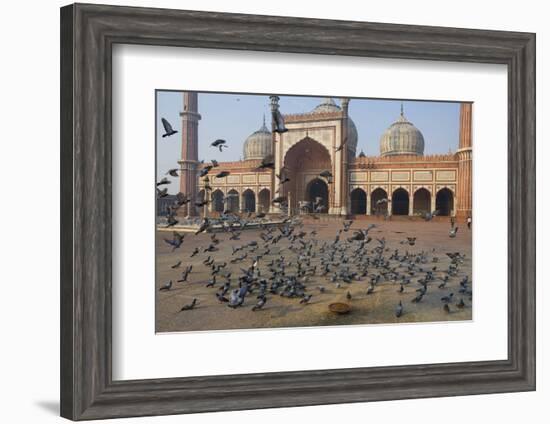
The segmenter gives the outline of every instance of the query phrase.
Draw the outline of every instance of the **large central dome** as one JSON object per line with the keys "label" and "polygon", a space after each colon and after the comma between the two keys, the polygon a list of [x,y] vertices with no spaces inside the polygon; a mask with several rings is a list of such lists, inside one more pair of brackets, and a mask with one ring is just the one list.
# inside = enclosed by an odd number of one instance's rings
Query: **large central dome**
{"label": "large central dome", "polygon": [[401,108],[401,114],[397,121],[392,124],[384,133],[380,139],[380,156],[411,155],[421,156],[424,152],[424,138],[421,132],[410,122],[406,118],[403,112],[403,108]]}
{"label": "large central dome", "polygon": [[243,152],[244,160],[255,159],[262,159],[266,158],[272,154],[272,135],[265,124],[265,116],[264,121],[260,129],[248,136],[243,145]]}
{"label": "large central dome", "polygon": [[[350,157],[355,157],[358,137],[357,129],[352,119],[348,117],[348,139],[347,144]],[[310,113],[324,113],[341,112],[341,108],[336,104],[332,98],[325,98],[322,103],[321,103],[314,108]]]}

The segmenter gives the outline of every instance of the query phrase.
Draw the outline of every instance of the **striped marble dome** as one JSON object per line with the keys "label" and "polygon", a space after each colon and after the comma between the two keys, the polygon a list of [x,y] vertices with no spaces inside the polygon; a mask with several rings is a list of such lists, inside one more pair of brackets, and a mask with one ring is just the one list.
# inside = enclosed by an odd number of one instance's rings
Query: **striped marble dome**
{"label": "striped marble dome", "polygon": [[272,155],[272,135],[265,124],[265,116],[264,121],[260,129],[248,136],[243,145],[243,154],[244,160],[255,159],[263,159],[271,155]]}
{"label": "striped marble dome", "polygon": [[401,108],[401,114],[397,121],[392,124],[384,133],[380,139],[380,155],[383,156],[406,155],[412,155],[421,156],[424,152],[424,138],[421,132],[410,122],[406,118],[403,112],[403,108]]}
{"label": "striped marble dome", "polygon": [[[358,133],[355,124],[351,118],[348,118],[348,140],[347,144],[350,157],[355,157],[356,153],[357,144],[358,138]],[[322,113],[341,112],[341,107],[337,105],[332,98],[328,97],[324,98],[323,102],[316,106],[310,113]]]}

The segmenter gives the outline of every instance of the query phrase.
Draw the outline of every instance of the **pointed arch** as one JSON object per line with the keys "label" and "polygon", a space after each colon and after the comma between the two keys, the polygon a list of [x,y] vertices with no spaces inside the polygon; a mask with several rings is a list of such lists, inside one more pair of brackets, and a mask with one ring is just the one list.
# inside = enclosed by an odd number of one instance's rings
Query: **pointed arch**
{"label": "pointed arch", "polygon": [[436,210],[438,211],[438,215],[443,216],[448,216],[452,215],[454,208],[454,195],[452,191],[448,188],[444,187],[437,192],[436,197]]}
{"label": "pointed arch", "polygon": [[[291,193],[290,208],[293,209],[298,207],[298,202],[314,200],[309,198],[311,197],[310,189],[314,188],[320,190],[317,194],[323,197],[324,205],[328,211],[334,193],[334,189],[329,190],[327,184],[330,184],[331,178],[319,178],[309,179],[314,175],[318,175],[324,171],[332,171],[332,162],[330,153],[323,144],[309,137],[305,137],[287,150],[283,160],[284,175],[291,180],[284,184],[282,194]],[[324,186],[327,186],[326,199],[324,192]]]}
{"label": "pointed arch", "polygon": [[212,210],[215,212],[223,212],[224,208],[224,196],[223,192],[219,189],[218,189],[213,192],[212,193],[211,197],[212,205]]}
{"label": "pointed arch", "polygon": [[243,211],[246,212],[256,212],[256,203],[255,194],[251,189],[247,189],[243,192],[242,197]]}
{"label": "pointed arch", "polygon": [[226,200],[226,207],[229,212],[234,213],[239,213],[240,197],[238,191],[234,189],[232,189],[227,193]]}
{"label": "pointed arch", "polygon": [[409,215],[409,195],[406,189],[400,187],[395,190],[392,194],[392,215]]}
{"label": "pointed arch", "polygon": [[351,213],[355,215],[362,215],[366,214],[367,210],[367,196],[364,190],[360,188],[356,188],[350,193],[351,207]]}
{"label": "pointed arch", "polygon": [[309,137],[306,137],[301,140],[289,148],[285,153],[283,162],[285,167],[290,169],[299,168],[297,169],[310,168],[322,168],[331,169],[331,154],[323,144]]}
{"label": "pointed arch", "polygon": [[371,214],[376,215],[386,215],[388,211],[388,196],[387,191],[379,187],[371,192]]}
{"label": "pointed arch", "polygon": [[423,215],[431,212],[431,194],[426,188],[422,187],[415,191],[413,198],[413,212],[416,216],[418,214]]}
{"label": "pointed arch", "polygon": [[269,212],[270,207],[271,197],[270,190],[266,188],[265,188],[261,190],[260,191],[258,195],[258,211],[266,213]]}

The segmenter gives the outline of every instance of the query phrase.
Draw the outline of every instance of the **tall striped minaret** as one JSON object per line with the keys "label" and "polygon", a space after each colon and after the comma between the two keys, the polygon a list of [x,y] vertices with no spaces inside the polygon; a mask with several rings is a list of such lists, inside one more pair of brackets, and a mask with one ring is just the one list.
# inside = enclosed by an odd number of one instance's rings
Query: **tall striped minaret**
{"label": "tall striped minaret", "polygon": [[184,216],[197,216],[198,214],[194,204],[197,193],[198,182],[197,178],[198,160],[198,121],[202,118],[198,112],[198,94],[195,92],[183,92],[183,110],[180,114],[182,121],[182,135],[181,160],[178,162],[180,166],[180,191],[188,196],[192,200],[182,208]]}
{"label": "tall striped minaret", "polygon": [[460,218],[466,218],[471,215],[472,211],[472,103],[461,103],[460,112],[460,125],[458,157],[458,177],[457,208],[456,215]]}

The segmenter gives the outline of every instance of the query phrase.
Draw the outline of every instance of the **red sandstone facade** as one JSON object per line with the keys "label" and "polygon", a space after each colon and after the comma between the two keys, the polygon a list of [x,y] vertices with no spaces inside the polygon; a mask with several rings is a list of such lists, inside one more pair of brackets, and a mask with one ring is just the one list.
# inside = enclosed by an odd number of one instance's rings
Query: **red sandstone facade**
{"label": "red sandstone facade", "polygon": [[[273,135],[273,158],[276,170],[258,170],[261,160],[246,160],[234,162],[222,162],[217,170],[230,172],[229,176],[219,179],[209,176],[211,202],[201,213],[215,213],[227,208],[235,212],[276,212],[271,200],[280,194],[288,198],[291,213],[298,213],[301,202],[310,200],[317,195],[326,195],[327,212],[331,214],[356,216],[378,214],[415,216],[438,210],[441,215],[465,219],[472,214],[472,104],[461,103],[459,149],[453,153],[438,155],[395,155],[370,157],[364,156],[354,157],[354,148],[336,149],[345,140],[351,139],[355,127],[349,126],[348,107],[349,99],[341,99],[341,109],[300,114],[285,115],[285,125],[290,129],[287,133]],[[198,159],[197,154],[198,140],[197,129],[199,118],[196,93],[185,93],[184,98],[181,171],[181,191],[200,198],[206,195],[204,189],[205,181],[197,178]],[[331,183],[319,177],[319,170],[330,169],[333,176]],[[280,188],[275,173],[288,175],[291,181]],[[224,206],[223,199],[229,194],[230,199]],[[189,215],[198,214],[197,210],[188,210]],[[380,199],[387,199],[387,203],[380,203]]]}

